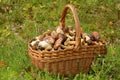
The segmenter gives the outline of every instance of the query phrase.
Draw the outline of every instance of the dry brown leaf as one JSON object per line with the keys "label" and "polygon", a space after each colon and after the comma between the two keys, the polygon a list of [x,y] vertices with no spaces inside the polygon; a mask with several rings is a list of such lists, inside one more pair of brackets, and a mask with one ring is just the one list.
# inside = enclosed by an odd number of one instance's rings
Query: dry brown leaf
{"label": "dry brown leaf", "polygon": [[5,62],[3,61],[1,62],[0,63],[0,67],[4,66],[5,64]]}

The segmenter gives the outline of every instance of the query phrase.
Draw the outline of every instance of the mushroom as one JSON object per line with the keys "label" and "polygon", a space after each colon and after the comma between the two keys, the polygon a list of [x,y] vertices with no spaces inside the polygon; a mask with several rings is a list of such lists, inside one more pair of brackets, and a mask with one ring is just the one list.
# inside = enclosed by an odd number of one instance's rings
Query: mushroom
{"label": "mushroom", "polygon": [[70,36],[69,33],[64,34],[67,35],[65,36],[71,40],[74,40],[75,38],[75,36]]}
{"label": "mushroom", "polygon": [[51,34],[51,36],[56,36],[57,32],[56,31],[52,31]]}
{"label": "mushroom", "polygon": [[55,41],[53,37],[52,36],[48,36],[43,39],[43,40],[50,44],[54,44]]}
{"label": "mushroom", "polygon": [[33,49],[37,49],[38,48],[37,45],[39,42],[38,40],[34,40],[36,41],[32,41],[30,44]]}
{"label": "mushroom", "polygon": [[64,41],[66,38],[67,37],[63,34],[58,34],[58,38],[62,38]]}
{"label": "mushroom", "polygon": [[87,33],[82,33],[82,37],[85,41],[86,42],[87,42],[89,46],[92,42],[92,41],[88,35]]}
{"label": "mushroom", "polygon": [[68,37],[64,43],[64,45],[68,45],[69,40],[70,42],[70,37],[69,39]]}
{"label": "mushroom", "polygon": [[58,35],[59,35],[56,31],[52,31],[51,35],[56,41],[58,39]]}
{"label": "mushroom", "polygon": [[70,29],[69,31],[69,27],[64,27],[63,29],[64,33],[69,33]]}
{"label": "mushroom", "polygon": [[39,36],[35,38],[41,41],[42,41],[45,36],[43,35],[39,35],[41,36]]}
{"label": "mushroom", "polygon": [[91,40],[95,41],[99,41],[100,37],[101,36],[97,33],[99,32],[94,31],[95,32],[92,32],[90,36],[91,38]]}
{"label": "mushroom", "polygon": [[[66,36],[67,37],[71,39],[72,40],[74,40],[75,36],[74,37],[74,32],[71,32],[72,31],[69,27],[65,27],[63,30]],[[69,34],[71,33],[71,35]]]}
{"label": "mushroom", "polygon": [[50,44],[45,41],[41,41],[38,43],[38,47],[42,50],[43,49],[48,49],[46,48],[52,49],[52,48],[51,44]]}
{"label": "mushroom", "polygon": [[82,33],[81,37],[82,37],[84,40],[86,35],[87,37],[87,33]]}
{"label": "mushroom", "polygon": [[70,29],[69,33],[71,36],[75,36],[75,29],[71,30]]}
{"label": "mushroom", "polygon": [[62,27],[58,26],[56,29],[56,31],[59,35],[60,32],[60,34],[64,34],[63,29],[62,31]]}
{"label": "mushroom", "polygon": [[55,42],[54,47],[54,49],[57,49],[62,43],[66,38],[65,38],[64,34],[60,34],[59,33],[58,38]]}
{"label": "mushroom", "polygon": [[33,41],[29,44],[32,46],[33,46],[39,41],[37,40]]}
{"label": "mushroom", "polygon": [[54,46],[53,45],[54,49],[58,49],[58,48],[61,44],[63,40],[64,39],[60,38],[56,40]]}
{"label": "mushroom", "polygon": [[86,36],[85,40],[88,44],[89,46],[92,42],[92,41],[89,36]]}
{"label": "mushroom", "polygon": [[84,39],[81,39],[81,44],[84,45],[85,43]]}

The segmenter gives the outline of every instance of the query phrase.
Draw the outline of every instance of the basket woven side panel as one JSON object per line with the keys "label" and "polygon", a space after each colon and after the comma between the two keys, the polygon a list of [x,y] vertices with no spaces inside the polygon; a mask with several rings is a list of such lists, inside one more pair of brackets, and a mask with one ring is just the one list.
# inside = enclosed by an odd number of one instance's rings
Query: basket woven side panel
{"label": "basket woven side panel", "polygon": [[48,70],[47,71],[54,74],[58,74],[59,73],[60,75],[75,74],[82,72],[87,73],[89,70],[91,66],[91,64],[94,58],[95,59],[97,56],[97,54],[105,54],[106,52],[106,48],[103,44],[103,46],[85,47],[83,47],[78,51],[69,50],[56,52],[50,53],[43,53],[45,54],[38,52],[40,51],[36,52],[36,51],[31,49],[29,45],[28,51],[29,49],[29,54],[32,62],[39,70],[43,70],[44,68]]}

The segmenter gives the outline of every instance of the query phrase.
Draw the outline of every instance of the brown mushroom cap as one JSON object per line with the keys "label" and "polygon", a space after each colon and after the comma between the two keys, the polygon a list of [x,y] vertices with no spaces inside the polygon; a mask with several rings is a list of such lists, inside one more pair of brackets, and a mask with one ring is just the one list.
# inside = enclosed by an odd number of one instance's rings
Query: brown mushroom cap
{"label": "brown mushroom cap", "polygon": [[57,49],[61,44],[63,40],[64,39],[60,38],[56,40],[54,46],[53,45],[54,49]]}
{"label": "brown mushroom cap", "polygon": [[99,41],[100,37],[99,33],[95,31],[91,33],[91,37],[93,40],[94,41]]}
{"label": "brown mushroom cap", "polygon": [[63,29],[64,33],[69,33],[69,27],[64,27]]}

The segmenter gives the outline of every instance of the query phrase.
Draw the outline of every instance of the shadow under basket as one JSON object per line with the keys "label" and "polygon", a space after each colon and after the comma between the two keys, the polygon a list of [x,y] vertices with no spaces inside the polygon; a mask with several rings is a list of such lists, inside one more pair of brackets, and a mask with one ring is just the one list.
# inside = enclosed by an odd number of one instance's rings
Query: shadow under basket
{"label": "shadow under basket", "polygon": [[98,55],[103,55],[107,54],[107,49],[105,44],[101,45],[91,45],[87,46],[81,45],[80,36],[80,35],[82,31],[82,29],[81,29],[79,21],[78,16],[75,9],[73,5],[67,4],[69,5],[66,5],[63,11],[62,16],[60,22],[60,26],[64,27],[65,26],[64,22],[65,24],[65,17],[68,9],[72,9],[70,10],[72,11],[75,22],[76,38],[75,37],[76,42],[75,47],[72,49],[68,49],[52,51],[43,51],[31,49],[33,48],[30,45],[30,44],[32,40],[31,39],[28,43],[28,51],[30,58],[32,62],[40,71],[44,69],[46,69],[49,73],[53,74],[68,75],[70,74],[71,75],[79,74],[81,72],[86,73],[90,70],[92,62],[92,61],[98,57]]}

